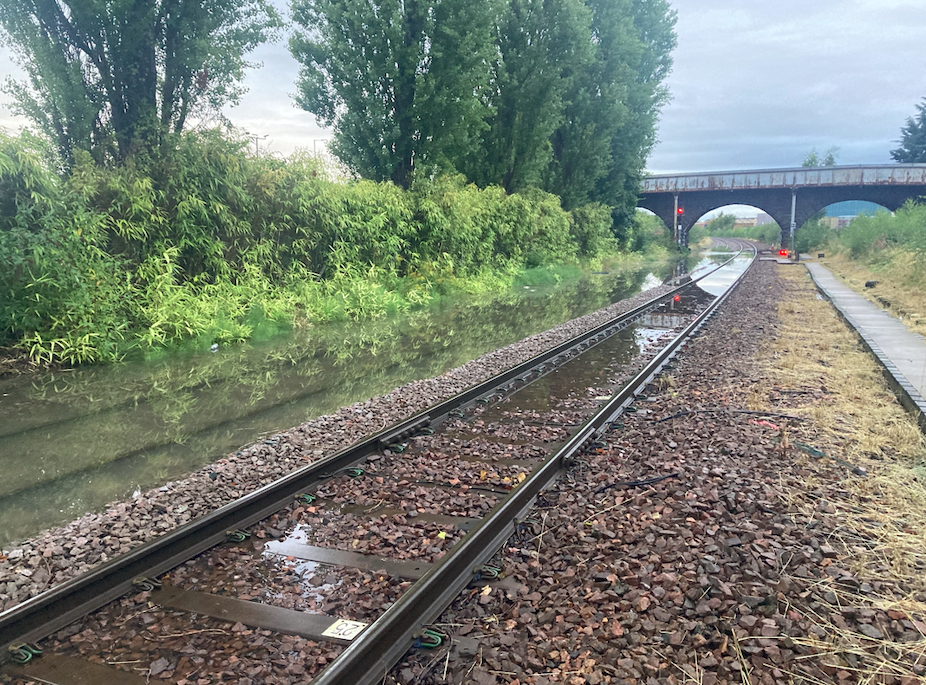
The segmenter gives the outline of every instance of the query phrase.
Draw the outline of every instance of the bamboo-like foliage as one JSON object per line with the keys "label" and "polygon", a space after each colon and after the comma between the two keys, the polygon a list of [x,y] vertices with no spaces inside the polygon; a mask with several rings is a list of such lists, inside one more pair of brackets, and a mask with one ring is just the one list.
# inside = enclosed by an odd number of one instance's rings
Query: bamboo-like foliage
{"label": "bamboo-like foliage", "polygon": [[319,159],[305,154],[283,159],[250,157],[244,143],[210,132],[182,135],[173,147],[166,146],[143,167],[131,163],[110,169],[98,166],[85,154],[76,154],[71,174],[56,175],[50,151],[34,138],[0,137],[0,345],[17,346],[37,362],[76,364],[110,360],[178,344],[231,343],[307,322],[380,315],[421,305],[438,294],[480,282],[502,283],[521,268],[593,258],[614,250],[608,208],[596,204],[564,212],[557,197],[535,189],[512,195],[494,185],[481,190],[458,175],[419,179],[408,192],[389,182],[334,180]]}

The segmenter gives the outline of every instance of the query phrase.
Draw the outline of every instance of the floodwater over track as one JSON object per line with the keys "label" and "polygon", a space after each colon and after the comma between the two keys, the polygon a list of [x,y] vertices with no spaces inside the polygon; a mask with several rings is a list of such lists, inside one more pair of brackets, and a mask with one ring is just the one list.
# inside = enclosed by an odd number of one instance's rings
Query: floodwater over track
{"label": "floodwater over track", "polygon": [[[629,273],[591,275],[575,283],[514,289],[487,303],[453,302],[386,319],[325,325],[299,330],[260,344],[241,345],[211,353],[176,355],[155,361],[36,374],[0,380],[0,462],[5,476],[0,482],[0,544],[9,543],[103,507],[109,502],[181,477],[266,434],[285,429],[348,404],[381,394],[412,380],[438,375],[475,357],[637,293],[674,276],[671,265],[654,273],[648,268]],[[721,254],[701,261],[699,269],[729,256]]]}

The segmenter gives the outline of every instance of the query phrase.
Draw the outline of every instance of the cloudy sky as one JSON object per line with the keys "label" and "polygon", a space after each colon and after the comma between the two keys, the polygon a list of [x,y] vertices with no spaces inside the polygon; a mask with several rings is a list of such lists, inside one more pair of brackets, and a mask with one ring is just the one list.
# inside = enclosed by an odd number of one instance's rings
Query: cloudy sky
{"label": "cloudy sky", "polygon": [[799,165],[807,151],[839,147],[838,164],[888,163],[903,125],[926,92],[926,2],[918,0],[676,0],[672,3],[678,12],[678,47],[674,54],[674,70],[668,82],[674,98],[663,110],[658,143],[648,165],[653,172],[762,168]]}
{"label": "cloudy sky", "polygon": [[[668,83],[674,99],[663,110],[658,143],[648,164],[652,173],[797,166],[812,147],[822,152],[836,145],[839,164],[890,163],[889,150],[895,146],[902,126],[926,91],[926,2],[918,0],[675,0],[679,45],[674,55],[675,67]],[[291,99],[298,67],[282,42],[262,47],[253,57],[264,66],[250,73],[246,84],[250,89],[240,106],[226,111],[233,123],[263,138],[261,148],[286,154],[297,148],[320,148],[328,135],[309,114],[294,107]],[[16,131],[23,123],[11,116],[4,100],[0,99],[0,125]],[[0,50],[0,76],[16,72],[5,53]]]}

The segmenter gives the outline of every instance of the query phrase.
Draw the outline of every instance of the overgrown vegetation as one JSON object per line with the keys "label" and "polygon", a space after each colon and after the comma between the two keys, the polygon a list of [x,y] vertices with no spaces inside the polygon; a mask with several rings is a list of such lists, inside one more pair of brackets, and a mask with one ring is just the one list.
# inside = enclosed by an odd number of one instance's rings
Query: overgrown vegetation
{"label": "overgrown vegetation", "polygon": [[780,240],[780,229],[775,222],[752,227],[736,228],[726,225],[727,221],[716,225],[716,219],[704,227],[696,225],[692,227],[689,238],[690,244],[697,244],[705,238],[710,236],[725,237],[735,237],[754,240],[768,245],[777,245]]}
{"label": "overgrown vegetation", "polygon": [[[914,330],[926,335],[926,303],[922,294],[926,291],[926,205],[909,202],[894,214],[884,211],[871,216],[859,216],[848,226],[838,231],[828,229],[813,247],[826,254],[826,265],[856,290],[881,306],[887,307]],[[865,284],[871,281],[878,282],[874,288],[866,288]]]}
{"label": "overgrown vegetation", "polygon": [[[789,269],[779,271],[789,290],[779,307],[778,335],[760,352],[759,360],[766,367],[768,382],[760,386],[794,398],[786,413],[801,415],[806,420],[781,430],[783,436],[808,442],[818,451],[814,457],[800,452],[796,456],[806,475],[806,491],[783,492],[782,499],[794,512],[829,523],[835,532],[827,541],[841,553],[834,563],[848,570],[862,587],[862,592],[841,583],[828,583],[830,609],[817,602],[815,609],[795,607],[820,629],[794,641],[807,651],[804,658],[851,672],[858,682],[921,682],[926,646],[925,640],[901,641],[894,632],[861,633],[840,619],[848,606],[855,615],[867,611],[886,611],[891,619],[907,620],[921,639],[924,631],[926,578],[926,487],[922,484],[926,466],[926,445],[913,417],[905,413],[887,386],[877,362],[859,347],[857,338],[818,295],[806,273]],[[837,479],[815,463],[819,460],[842,460],[846,476]],[[768,400],[757,391],[753,409],[768,409]],[[872,583],[877,590],[868,593],[865,583]],[[852,467],[863,467],[864,478]]]}
{"label": "overgrown vegetation", "polygon": [[15,111],[29,118],[56,145],[65,164],[70,165],[78,151],[89,152],[100,162],[116,160],[122,162],[135,155],[143,156],[167,142],[171,134],[182,131],[188,118],[218,111],[223,104],[236,101],[243,92],[241,83],[248,53],[273,36],[283,22],[269,0],[123,0],[0,0],[0,32],[27,76],[23,82],[8,80],[3,89],[12,97]]}
{"label": "overgrown vegetation", "polygon": [[219,344],[275,334],[282,326],[410,309],[450,290],[497,290],[520,269],[572,264],[645,244],[651,233],[633,219],[638,180],[652,145],[675,40],[675,13],[665,0],[523,0],[422,2],[297,0],[292,7],[297,30],[290,46],[303,65],[297,102],[336,128],[332,150],[359,180],[336,180],[315,158],[300,154],[286,160],[248,156],[244,143],[214,131],[183,132],[191,119],[214,120],[221,106],[238,98],[247,55],[282,28],[283,21],[269,0],[147,0],[0,0],[0,36],[12,47],[27,79],[5,84],[18,109],[45,137],[0,137],[0,345],[26,351],[34,362],[74,364],[109,360],[180,344]]}
{"label": "overgrown vegetation", "polygon": [[643,239],[632,228],[622,246],[613,235],[608,207],[592,204],[567,213],[553,195],[534,189],[510,195],[497,186],[480,189],[456,175],[417,180],[407,192],[388,182],[335,180],[317,158],[299,154],[287,160],[249,156],[245,144],[208,131],[177,136],[172,147],[162,146],[148,163],[103,167],[78,150],[70,174],[57,174],[50,149],[32,136],[0,138],[0,345],[18,347],[36,362],[73,364],[111,360],[181,344],[206,345],[266,337],[293,325],[354,317],[368,317],[418,306],[441,294],[458,290],[494,290],[509,284],[521,268],[596,259]]}
{"label": "overgrown vegetation", "polygon": [[350,170],[370,180],[390,180],[407,188],[417,176],[442,172],[461,173],[481,187],[499,185],[511,193],[537,186],[560,197],[567,210],[598,201],[612,208],[617,225],[628,223],[634,212],[642,168],[655,140],[656,118],[669,93],[663,83],[671,68],[676,13],[666,0],[447,0],[439,3],[384,0],[294,0],[293,11],[296,30],[289,47],[302,65],[296,102],[334,128],[333,151]]}

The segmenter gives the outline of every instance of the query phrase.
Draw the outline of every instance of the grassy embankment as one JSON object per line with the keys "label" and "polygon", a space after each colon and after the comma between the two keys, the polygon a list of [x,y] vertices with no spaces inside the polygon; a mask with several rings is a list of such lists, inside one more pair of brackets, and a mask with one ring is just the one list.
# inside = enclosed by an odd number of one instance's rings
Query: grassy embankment
{"label": "grassy embankment", "polygon": [[[862,582],[873,582],[882,592],[851,591],[837,583],[821,583],[820,595],[829,590],[834,612],[816,611],[803,617],[819,627],[817,634],[794,641],[811,652],[802,658],[812,658],[853,675],[847,682],[921,682],[926,640],[900,643],[889,636],[856,632],[837,620],[840,611],[884,611],[895,621],[910,621],[921,634],[926,634],[926,443],[913,418],[904,411],[888,388],[876,361],[862,349],[854,333],[835,314],[830,304],[816,297],[816,290],[805,271],[788,268],[779,270],[791,291],[779,306],[780,334],[760,354],[768,382],[758,385],[750,407],[767,410],[769,393],[792,398],[788,410],[807,419],[781,431],[782,445],[803,440],[827,456],[790,450],[803,465],[822,459],[838,459],[846,468],[844,479],[809,478],[805,491],[781,493],[788,506],[812,518],[832,517],[838,524],[832,543],[846,552],[837,561]],[[853,473],[851,466],[863,467],[868,475]]]}
{"label": "grassy embankment", "polygon": [[128,355],[147,356],[181,346],[205,347],[273,336],[282,329],[347,318],[367,318],[415,308],[456,293],[491,294],[517,283],[574,276],[580,267],[598,268],[604,259],[644,248],[655,234],[638,226],[613,228],[610,208],[595,204],[564,211],[557,197],[535,190],[509,196],[499,187],[478,188],[457,177],[420,178],[407,192],[389,183],[343,180],[309,154],[284,159],[249,156],[245,144],[213,133],[186,134],[158,157],[115,168],[101,168],[82,158],[66,173],[59,173],[47,150],[31,138],[0,136],[0,345],[8,357],[27,356],[35,364],[79,364],[118,360]]}
{"label": "grassy embankment", "polygon": [[[819,237],[811,247],[814,252],[823,251],[827,256],[820,261],[848,284],[852,288],[878,304],[889,309],[914,331],[926,335],[926,206],[911,203],[894,213],[880,212],[873,216],[860,216],[838,233],[831,231],[820,232]],[[867,289],[864,283],[877,280],[877,285]]]}
{"label": "grassy embankment", "polygon": [[[926,205],[910,203],[892,215],[885,211],[872,216],[860,216],[847,227],[837,232],[818,221],[810,221],[800,228],[796,237],[798,250],[803,253],[823,253],[827,256],[820,261],[854,289],[874,302],[889,309],[913,330],[926,336]],[[763,242],[777,243],[778,227],[773,225],[743,230],[721,232],[719,235],[758,239]],[[692,243],[708,233],[702,229],[692,230]],[[874,288],[865,288],[865,282],[878,281]]]}

